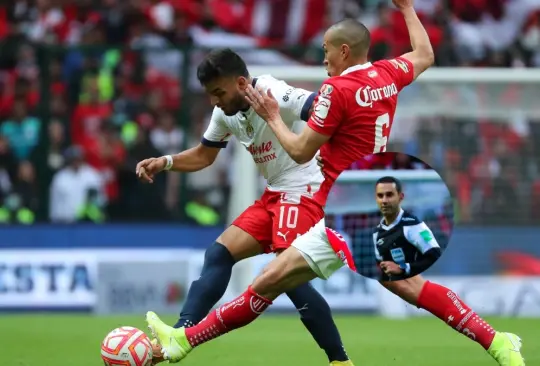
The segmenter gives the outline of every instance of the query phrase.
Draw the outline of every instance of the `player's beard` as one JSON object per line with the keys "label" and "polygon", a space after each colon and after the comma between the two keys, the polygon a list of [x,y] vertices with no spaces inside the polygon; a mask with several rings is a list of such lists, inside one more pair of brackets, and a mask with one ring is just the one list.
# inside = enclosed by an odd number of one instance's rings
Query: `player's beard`
{"label": "player's beard", "polygon": [[249,104],[245,101],[244,97],[240,94],[238,94],[231,100],[229,105],[230,107],[226,109],[223,109],[224,114],[228,116],[233,116],[237,114],[239,112],[243,110],[247,110],[249,108]]}
{"label": "player's beard", "polygon": [[399,211],[399,206],[390,205],[386,205],[388,206],[381,207],[381,211],[382,215],[386,218],[395,218],[395,217]]}

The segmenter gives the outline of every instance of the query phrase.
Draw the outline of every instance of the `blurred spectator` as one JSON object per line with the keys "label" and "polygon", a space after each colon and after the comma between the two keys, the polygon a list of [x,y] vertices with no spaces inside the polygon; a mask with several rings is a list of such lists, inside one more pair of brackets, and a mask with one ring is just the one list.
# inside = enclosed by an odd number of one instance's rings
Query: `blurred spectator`
{"label": "blurred spectator", "polygon": [[183,131],[177,126],[175,126],[175,120],[172,114],[168,112],[162,112],[159,118],[157,127],[152,130],[150,135],[152,143],[159,151],[161,155],[176,154],[181,151],[182,146],[184,139]]}
{"label": "blurred spectator", "polygon": [[[19,181],[18,170],[31,177],[28,160],[33,163],[40,191],[38,208],[48,209],[46,196],[52,176],[83,176],[68,168],[57,173],[65,163],[64,148],[75,143],[86,152],[85,160],[100,176],[109,205],[107,212],[110,220],[177,219],[186,215],[198,223],[211,222],[194,218],[191,212],[208,207],[224,218],[230,188],[229,177],[233,146],[221,152],[214,166],[186,177],[186,186],[181,186],[182,174],[164,174],[151,186],[143,186],[134,179],[133,170],[136,161],[147,157],[176,152],[198,143],[208,121],[209,106],[192,69],[204,54],[200,49],[187,53],[172,48],[192,45],[199,47],[236,47],[249,64],[274,65],[321,63],[320,38],[326,27],[345,16],[361,18],[372,30],[372,60],[395,56],[410,49],[409,40],[402,17],[383,0],[253,0],[249,1],[213,0],[79,0],[75,2],[52,0],[15,0],[0,4],[0,190],[0,201]],[[510,210],[503,211],[504,205],[516,198],[522,212],[536,213],[534,204],[540,200],[537,187],[540,174],[540,123],[516,116],[500,122],[483,119],[422,118],[397,116],[389,146],[395,151],[408,151],[423,158],[443,173],[456,199],[457,211],[462,222],[497,224],[500,216],[508,217]],[[436,50],[437,66],[533,67],[540,65],[540,3],[536,0],[417,0],[414,4]],[[494,84],[489,90],[461,89],[456,93],[479,104],[487,98],[512,108],[525,96],[518,85],[503,87]],[[373,157],[350,168],[357,169],[424,168],[420,163],[400,155],[385,159]],[[529,220],[522,214],[514,213],[521,223]],[[87,197],[92,199],[101,196],[92,192]],[[456,96],[448,95],[451,106]],[[144,196],[150,203],[136,199]],[[278,50],[262,49],[276,46]]]}
{"label": "blurred spectator", "polygon": [[3,122],[0,126],[0,134],[7,138],[14,153],[18,159],[24,159],[28,158],[34,148],[38,145],[39,141],[41,126],[41,122],[38,118],[30,116],[28,110],[26,101],[22,99],[14,100],[11,118]]}
{"label": "blurred spectator", "polygon": [[98,134],[106,118],[110,116],[112,109],[111,104],[107,101],[102,100],[99,89],[97,77],[89,77],[83,81],[83,88],[80,97],[80,102],[75,109],[73,113],[71,125],[71,137],[73,142],[77,144],[81,144],[87,139],[92,139]]}
{"label": "blurred spectator", "polygon": [[84,154],[82,148],[75,146],[71,146],[67,151],[65,157],[67,162],[67,166],[56,173],[51,184],[50,198],[50,220],[55,223],[71,223],[88,219],[95,222],[101,222],[103,219],[103,209],[106,198],[103,179],[99,172],[84,162]]}
{"label": "blurred spectator", "polygon": [[19,165],[17,177],[10,193],[5,200],[5,206],[9,208],[11,212],[11,223],[30,224],[34,223],[35,219],[35,213],[38,211],[40,202],[37,182],[34,167],[29,161],[24,161]]}
{"label": "blurred spectator", "polygon": [[122,142],[115,127],[108,123],[104,123],[96,133],[92,135],[87,135],[85,139],[81,143],[87,163],[99,172],[102,178],[102,181],[105,186],[105,191],[110,210],[116,212],[121,209],[115,205],[119,196],[118,170],[125,160],[126,152]]}
{"label": "blurred spectator", "polygon": [[[5,199],[11,190],[15,179],[16,179],[17,161],[14,155],[10,149],[9,143],[6,138],[0,135],[0,207],[3,207]],[[0,213],[0,222],[4,222],[9,219],[7,218],[8,213],[3,210]]]}
{"label": "blurred spectator", "polygon": [[[163,154],[156,149],[149,139],[148,132],[143,129],[138,129],[134,143],[128,148],[126,163],[121,172],[120,179],[120,183],[122,188],[120,192],[120,205],[123,209],[122,214],[124,218],[133,221],[159,221],[170,220],[173,216],[172,212],[165,206],[165,198],[163,194],[166,188],[166,181],[172,177],[178,177],[178,175],[172,174],[165,174],[157,175],[153,184],[147,185],[140,182],[133,173],[136,165],[140,161],[150,157],[155,157]],[[178,190],[178,185],[171,188]]]}
{"label": "blurred spectator", "polygon": [[49,123],[48,130],[48,143],[45,149],[35,149],[30,160],[36,165],[37,174],[40,178],[41,183],[46,185],[50,184],[52,178],[57,171],[64,167],[65,163],[65,158],[64,154],[68,144],[66,137],[64,124],[58,120],[53,120]]}
{"label": "blurred spectator", "polygon": [[[4,181],[4,179],[10,182],[14,179],[16,173],[17,167],[17,160],[15,156],[10,148],[9,142],[6,137],[0,135],[0,169],[1,173],[0,174],[5,175],[0,181]],[[4,186],[3,182],[0,186]]]}

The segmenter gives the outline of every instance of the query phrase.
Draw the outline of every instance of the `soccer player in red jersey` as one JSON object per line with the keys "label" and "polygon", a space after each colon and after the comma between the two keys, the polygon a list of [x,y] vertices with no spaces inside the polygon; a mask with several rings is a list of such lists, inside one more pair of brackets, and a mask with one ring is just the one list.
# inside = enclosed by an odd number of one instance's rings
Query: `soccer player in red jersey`
{"label": "soccer player in red jersey", "polygon": [[[323,201],[340,173],[354,162],[369,154],[385,151],[399,92],[434,63],[433,51],[426,32],[414,10],[412,0],[392,0],[404,16],[409,32],[413,51],[395,59],[372,63],[367,62],[370,38],[368,29],[358,21],[348,20],[337,23],[327,31],[324,38],[325,62],[330,77],[321,88],[307,127],[298,136],[290,131],[281,119],[278,104],[271,93],[248,87],[247,99],[253,108],[268,124],[287,153],[298,163],[310,162],[319,150],[324,163],[325,180],[313,199]],[[268,265],[264,271],[242,295],[212,312],[198,324],[190,328],[174,329],[166,325],[152,312],[147,312],[147,323],[161,345],[165,356],[170,362],[178,362],[197,346],[250,323],[266,310],[279,295],[317,277],[325,279],[344,265],[355,269],[348,246],[339,234],[325,227],[324,218],[306,233],[295,240],[293,244]],[[442,286],[414,278],[384,285],[390,290],[419,307],[426,309],[457,330],[480,343],[502,366],[524,366],[519,350],[521,346],[519,337],[512,334],[496,332],[450,290]]]}

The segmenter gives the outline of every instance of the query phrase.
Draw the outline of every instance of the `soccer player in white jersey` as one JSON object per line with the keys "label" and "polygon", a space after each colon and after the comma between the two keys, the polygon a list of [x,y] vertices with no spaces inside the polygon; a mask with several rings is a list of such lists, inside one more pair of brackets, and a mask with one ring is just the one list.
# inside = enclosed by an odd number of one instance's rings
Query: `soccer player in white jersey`
{"label": "soccer player in white jersey", "polygon": [[[246,98],[259,115],[263,116],[288,154],[299,163],[312,160],[319,148],[324,162],[325,180],[317,197],[325,197],[339,174],[354,162],[370,154],[385,151],[399,92],[433,64],[434,57],[429,38],[414,9],[412,0],[392,0],[404,17],[411,40],[412,51],[394,59],[371,63],[367,60],[370,42],[369,30],[362,24],[354,20],[345,20],[334,25],[325,34],[323,44],[325,52],[325,65],[330,77],[321,88],[306,128],[298,135],[292,132],[281,119],[279,100],[281,96],[265,90],[248,86]],[[279,294],[317,277],[326,278],[345,265],[354,266],[350,252],[340,235],[326,227],[323,219],[309,231],[295,240],[292,246],[271,262],[242,295],[213,312],[197,325],[190,328],[173,329],[164,324],[154,312],[147,312],[147,322],[163,347],[167,360],[177,362],[184,358],[195,348],[222,335],[251,323],[266,309]],[[479,343],[503,366],[521,366],[525,364],[520,353],[521,341],[515,334],[496,332],[473,311],[465,306],[451,290],[428,281],[420,287],[408,280],[385,283],[403,283],[403,287],[384,286],[391,290],[398,288],[400,297],[421,307],[419,298],[424,300],[422,307],[446,322],[456,330]]]}
{"label": "soccer player in white jersey", "polygon": [[[226,147],[229,139],[233,136],[250,152],[259,170],[267,181],[267,187],[261,198],[243,212],[217,239],[207,250],[200,278],[192,283],[179,319],[175,327],[188,327],[196,324],[204,318],[226,291],[234,264],[243,259],[264,253],[279,253],[290,246],[296,237],[303,234],[324,217],[324,202],[316,197],[324,178],[314,158],[303,164],[297,164],[283,149],[268,124],[252,110],[245,99],[245,89],[249,86],[272,89],[279,101],[282,119],[290,129],[308,119],[315,93],[293,87],[268,75],[252,78],[249,74],[245,63],[238,55],[229,49],[212,51],[198,67],[197,75],[215,107],[208,127],[199,145],[176,155],[148,159],[140,162],[136,168],[138,176],[144,181],[151,182],[155,174],[163,170],[190,172],[201,170],[213,163],[221,149]],[[319,345],[325,352],[332,365],[352,365],[345,351],[338,331],[326,301],[310,284],[306,283],[288,292],[288,296],[301,314],[301,320]]]}

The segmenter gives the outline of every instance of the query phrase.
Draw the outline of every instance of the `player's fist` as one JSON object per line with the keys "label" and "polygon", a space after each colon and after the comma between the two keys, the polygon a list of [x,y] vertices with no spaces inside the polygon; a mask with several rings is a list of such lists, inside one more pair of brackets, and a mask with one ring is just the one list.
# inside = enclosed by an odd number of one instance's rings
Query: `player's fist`
{"label": "player's fist", "polygon": [[414,3],[413,4],[413,0],[392,0],[393,4],[399,9],[401,10],[413,7]]}
{"label": "player's fist", "polygon": [[138,163],[136,167],[136,173],[138,178],[142,181],[146,183],[153,183],[153,179],[154,175],[160,172],[166,167],[167,161],[165,157],[161,157],[157,158],[152,158],[146,159]]}
{"label": "player's fist", "polygon": [[396,263],[391,261],[384,261],[380,263],[380,266],[384,273],[388,275],[399,275],[403,273],[403,269],[399,267],[400,266]]}

